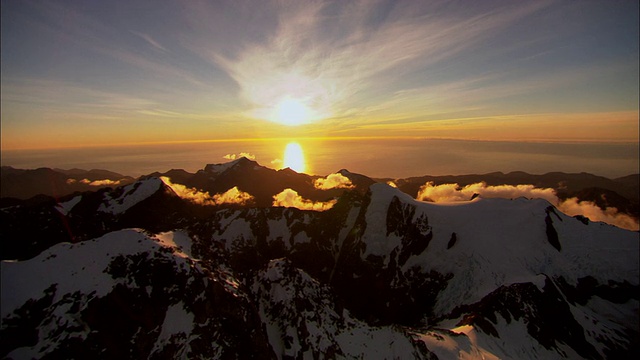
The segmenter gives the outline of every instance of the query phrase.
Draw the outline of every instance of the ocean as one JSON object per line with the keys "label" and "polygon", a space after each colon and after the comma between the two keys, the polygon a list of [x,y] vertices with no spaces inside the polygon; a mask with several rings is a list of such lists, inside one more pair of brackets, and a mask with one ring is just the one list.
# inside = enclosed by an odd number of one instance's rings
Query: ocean
{"label": "ocean", "polygon": [[300,144],[306,164],[306,174],[325,175],[343,169],[377,178],[402,178],[425,175],[450,175],[521,171],[537,174],[557,171],[566,172],[586,172],[612,178],[638,173],[640,165],[637,143],[593,143],[579,142],[571,143],[451,140],[445,139],[403,139],[282,139],[194,142],[38,150],[3,150],[1,154],[2,165],[26,169],[42,167],[61,168],[104,169],[135,177],[157,171],[162,172],[178,168],[193,172],[203,168],[206,164],[227,162],[243,153],[264,166],[278,169],[283,167],[284,150],[287,144],[294,142]]}

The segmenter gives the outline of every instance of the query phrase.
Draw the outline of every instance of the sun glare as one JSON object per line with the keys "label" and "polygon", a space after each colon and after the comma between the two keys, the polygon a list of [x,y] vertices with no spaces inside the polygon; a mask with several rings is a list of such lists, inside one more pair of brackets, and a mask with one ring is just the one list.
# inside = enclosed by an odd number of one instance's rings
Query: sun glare
{"label": "sun glare", "polygon": [[284,167],[287,167],[299,173],[305,172],[306,166],[304,156],[301,146],[297,143],[293,142],[286,145],[284,156]]}
{"label": "sun glare", "polygon": [[286,97],[278,104],[275,110],[275,117],[281,124],[292,126],[308,123],[312,116],[312,111],[301,101],[290,97]]}

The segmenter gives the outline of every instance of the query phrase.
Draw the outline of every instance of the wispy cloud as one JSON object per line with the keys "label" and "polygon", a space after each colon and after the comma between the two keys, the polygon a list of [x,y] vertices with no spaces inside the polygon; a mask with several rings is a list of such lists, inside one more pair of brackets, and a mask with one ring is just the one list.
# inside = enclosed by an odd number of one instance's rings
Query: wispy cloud
{"label": "wispy cloud", "polygon": [[[404,117],[400,116],[393,120],[381,121],[372,121],[358,126],[359,134],[373,134],[384,133],[388,135],[407,135],[419,133],[427,133],[432,137],[502,140],[509,141],[517,140],[588,141],[628,141],[637,142],[639,137],[637,130],[637,111],[619,111],[621,112],[583,113],[524,113],[509,115],[490,115],[454,114],[441,114],[430,119],[420,118],[416,119],[414,115]],[[406,126],[410,121],[410,127]],[[353,130],[345,130],[346,133]]]}
{"label": "wispy cloud", "polygon": [[275,167],[278,168],[282,167],[284,162],[283,161],[282,159],[277,158],[272,160],[271,159],[270,164],[271,164]]}
{"label": "wispy cloud", "polygon": [[167,52],[168,50],[158,42],[151,37],[150,35],[134,31],[130,31],[134,34],[138,36],[144,40],[149,44],[155,48],[164,52]]}
{"label": "wispy cloud", "polygon": [[503,7],[467,18],[460,18],[455,14],[443,13],[437,4],[426,8],[414,3],[400,3],[387,9],[385,18],[380,20],[376,2],[363,1],[343,3],[281,3],[277,8],[277,25],[272,36],[265,42],[248,44],[234,56],[208,51],[209,58],[224,69],[240,84],[241,96],[255,107],[248,115],[269,119],[275,106],[287,96],[298,100],[314,111],[317,118],[341,116],[357,108],[366,107],[361,97],[365,93],[370,99],[381,95],[379,89],[392,89],[402,86],[393,81],[411,72],[423,72],[431,65],[443,61],[475,47],[482,40],[544,6],[544,2],[514,7]]}
{"label": "wispy cloud", "polygon": [[[473,128],[463,136],[451,131],[433,136],[431,123],[455,118],[464,124],[476,125],[479,118],[537,113],[576,113],[585,104],[590,107],[584,112],[613,112],[637,108],[637,87],[632,80],[637,73],[637,57],[625,50],[627,40],[618,36],[630,23],[593,37],[598,27],[613,20],[594,17],[604,5],[590,5],[578,19],[571,10],[579,6],[544,1],[508,3],[445,3],[438,1],[395,1],[391,0],[321,1],[264,0],[257,3],[249,1],[198,1],[135,5],[123,3],[106,10],[97,5],[62,2],[13,2],[5,7],[9,28],[26,29],[12,34],[16,41],[3,42],[2,116],[10,137],[25,137],[53,123],[93,125],[83,133],[109,133],[108,121],[119,119],[129,127],[138,130],[147,122],[170,124],[176,131],[158,127],[144,132],[150,139],[169,140],[178,137],[191,140],[208,137],[241,138],[249,131],[252,137],[282,137],[282,128],[256,119],[276,120],[298,116],[305,125],[287,130],[292,137],[331,136],[401,136],[472,137]],[[612,54],[594,50],[602,39],[611,39]],[[21,89],[17,82],[39,81],[43,89]],[[71,143],[81,131],[69,127]],[[601,128],[585,127],[595,139]],[[145,16],[120,16],[143,11]],[[476,139],[494,136],[489,130]],[[24,55],[39,61],[24,61]],[[575,38],[585,39],[574,45]]]}
{"label": "wispy cloud", "polygon": [[273,196],[273,206],[292,207],[297,208],[302,210],[306,210],[323,211],[328,210],[333,207],[337,201],[333,200],[326,202],[316,202],[309,200],[305,199],[301,196],[293,189],[288,188],[277,194]]}
{"label": "wispy cloud", "polygon": [[627,214],[621,213],[614,207],[609,207],[602,209],[592,202],[588,201],[580,201],[576,198],[561,200],[557,197],[554,189],[548,188],[538,188],[530,184],[490,186],[483,182],[472,184],[462,187],[454,183],[450,184],[434,185],[432,181],[421,186],[416,198],[419,200],[439,203],[448,202],[469,201],[475,194],[487,198],[504,198],[511,199],[520,197],[545,199],[556,206],[561,211],[571,216],[582,215],[593,221],[602,221],[623,228],[635,231],[640,229],[640,225],[637,220]]}
{"label": "wispy cloud", "polygon": [[[34,3],[34,11],[40,13],[45,21],[29,21],[30,25],[41,29],[42,33],[62,44],[73,45],[74,51],[80,49],[99,54],[104,57],[116,60],[142,71],[154,74],[156,78],[148,77],[139,77],[145,79],[145,84],[162,83],[168,78],[172,79],[173,87],[187,84],[200,90],[211,89],[211,85],[202,80],[189,68],[182,66],[166,56],[158,56],[157,52],[146,52],[122,40],[129,38],[130,33],[141,39],[153,49],[158,50],[165,55],[170,52],[150,34],[121,28],[116,26],[93,14],[88,13],[68,4],[52,2]],[[99,62],[95,69],[101,68]],[[135,72],[126,71],[131,74]],[[78,55],[74,53],[69,55]]]}
{"label": "wispy cloud", "polygon": [[17,79],[9,77],[3,79],[2,89],[3,95],[3,102],[15,102],[56,107],[72,112],[79,109],[108,109],[111,113],[119,110],[130,111],[139,111],[159,106],[158,103],[143,96],[132,96],[95,87],[62,80],[57,80],[30,78],[23,78]]}
{"label": "wispy cloud", "polygon": [[354,188],[354,186],[349,178],[339,173],[329,174],[326,178],[319,178],[314,181],[314,186],[316,189],[325,190],[340,188],[346,189],[350,189]]}

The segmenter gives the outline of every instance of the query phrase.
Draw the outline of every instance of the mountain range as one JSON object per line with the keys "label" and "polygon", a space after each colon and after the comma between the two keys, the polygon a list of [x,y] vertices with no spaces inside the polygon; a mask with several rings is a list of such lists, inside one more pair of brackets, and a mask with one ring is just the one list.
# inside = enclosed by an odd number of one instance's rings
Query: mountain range
{"label": "mountain range", "polygon": [[[374,182],[393,182],[402,191],[415,197],[423,185],[428,182],[438,185],[454,183],[463,186],[482,182],[489,186],[530,184],[538,188],[549,188],[554,190],[559,199],[563,200],[574,197],[581,201],[593,202],[603,210],[613,208],[636,219],[640,219],[640,173],[612,179],[587,173],[570,173],[554,172],[538,175],[521,172],[434,176],[424,176],[399,179],[385,178],[376,179],[348,172],[344,169],[337,173],[348,173],[355,187],[366,188]],[[301,195],[313,200],[339,195],[339,192],[317,192],[312,181],[320,177],[299,174],[287,168],[279,171],[261,166],[254,161],[242,157],[226,164],[210,164],[193,174],[181,169],[173,169],[163,173],[155,172],[141,177],[169,177],[173,182],[212,193],[224,191],[235,185],[258,198],[257,206],[271,206],[271,196],[286,188],[295,188]],[[31,170],[17,169],[3,165],[0,172],[0,207],[24,204],[24,200],[34,203],[52,198],[58,199],[77,193],[130,184],[137,180],[133,177],[106,170],[94,169],[90,170],[74,169],[69,170],[45,168]],[[250,172],[250,178],[233,175],[238,171]],[[226,169],[226,165],[233,169],[229,172],[223,171],[217,175],[218,170]],[[261,183],[253,182],[251,177],[259,178]]]}
{"label": "mountain range", "polygon": [[[344,170],[325,177],[299,174],[289,169],[275,171],[243,158],[224,164],[212,164],[195,173],[173,170],[133,179],[115,173],[91,178],[83,171],[39,170],[47,174],[63,174],[55,181],[83,181],[91,190],[68,189],[71,193],[25,199],[2,199],[0,235],[2,244],[0,356],[8,358],[230,358],[234,359],[345,358],[414,358],[419,359],[490,358],[633,358],[639,356],[639,233],[582,217],[566,215],[546,199],[474,197],[453,203],[442,204],[416,200],[415,195],[425,183],[466,185],[482,181],[489,185],[528,183],[600,200],[605,209],[614,201],[629,202],[629,212],[637,211],[637,192],[633,198],[634,177],[611,180],[587,174],[554,173],[536,176],[520,173],[398,179],[373,179]],[[14,180],[34,173],[2,167],[2,190],[10,173]],[[106,182],[88,185],[99,180],[123,181],[115,186]]]}

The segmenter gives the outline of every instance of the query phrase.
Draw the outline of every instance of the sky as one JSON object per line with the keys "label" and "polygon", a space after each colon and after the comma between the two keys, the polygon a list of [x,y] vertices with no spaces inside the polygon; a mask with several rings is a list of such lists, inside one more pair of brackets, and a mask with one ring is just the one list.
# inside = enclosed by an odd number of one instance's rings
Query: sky
{"label": "sky", "polygon": [[495,141],[638,142],[639,57],[638,53],[639,1],[191,1],[1,1],[1,150],[38,149],[192,141],[287,138],[417,138]]}

